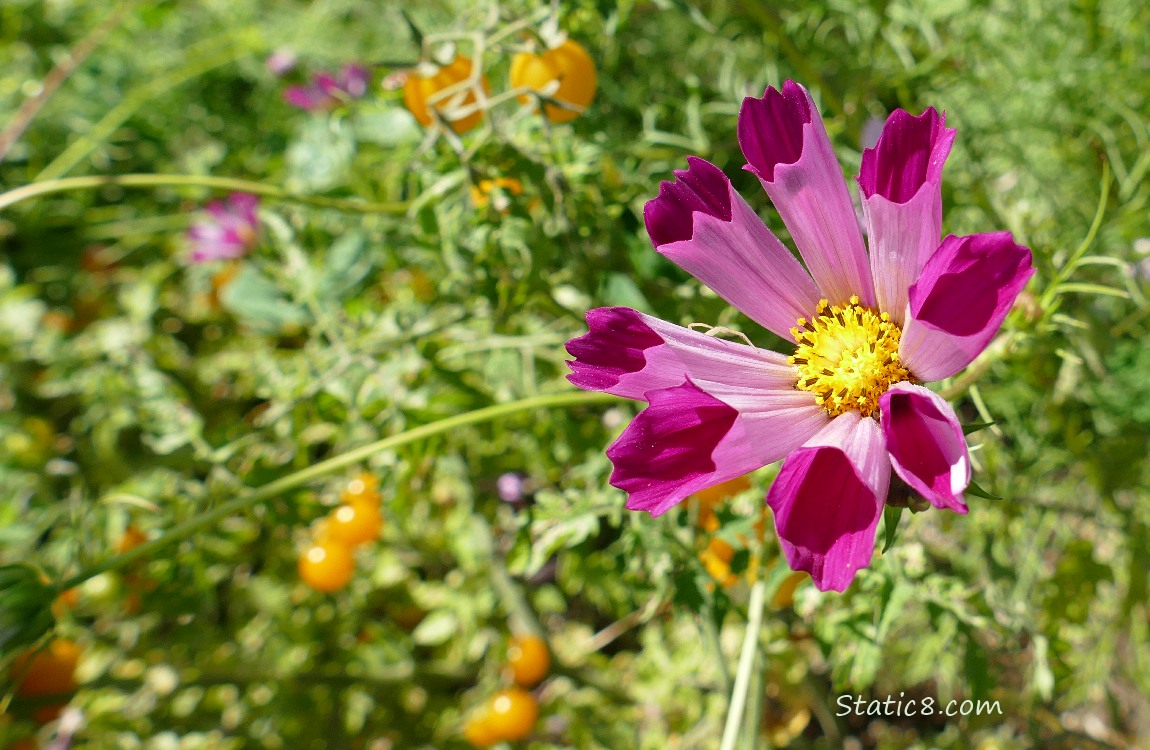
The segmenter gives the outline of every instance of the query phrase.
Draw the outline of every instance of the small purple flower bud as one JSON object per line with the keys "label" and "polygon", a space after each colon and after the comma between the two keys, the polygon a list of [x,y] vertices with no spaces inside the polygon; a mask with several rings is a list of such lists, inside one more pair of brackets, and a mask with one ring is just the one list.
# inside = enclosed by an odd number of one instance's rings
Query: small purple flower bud
{"label": "small purple flower bud", "polygon": [[286,49],[278,49],[271,54],[266,60],[266,66],[269,72],[278,77],[284,76],[295,68],[297,61],[296,55],[292,50]]}
{"label": "small purple flower bud", "polygon": [[361,98],[366,95],[371,72],[364,66],[357,64],[345,64],[336,73],[322,72],[313,74],[309,84],[291,86],[284,90],[283,97],[286,102],[295,107],[309,111],[317,111],[333,109],[344,101]]}
{"label": "small purple flower bud", "polygon": [[521,502],[524,496],[524,481],[522,476],[516,473],[508,472],[499,476],[496,483],[498,495],[504,502],[515,503]]}

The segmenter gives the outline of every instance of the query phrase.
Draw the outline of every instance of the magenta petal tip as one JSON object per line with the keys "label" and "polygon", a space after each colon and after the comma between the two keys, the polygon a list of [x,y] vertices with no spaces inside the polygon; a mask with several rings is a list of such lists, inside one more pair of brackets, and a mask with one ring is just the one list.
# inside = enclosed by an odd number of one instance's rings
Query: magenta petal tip
{"label": "magenta petal tip", "polygon": [[693,217],[696,212],[721,219],[726,222],[731,220],[732,210],[729,182],[722,170],[702,158],[688,157],[688,170],[675,170],[675,181],[662,181],[657,197],[647,202],[644,207],[644,220],[653,245],[657,248],[662,245],[693,238]]}

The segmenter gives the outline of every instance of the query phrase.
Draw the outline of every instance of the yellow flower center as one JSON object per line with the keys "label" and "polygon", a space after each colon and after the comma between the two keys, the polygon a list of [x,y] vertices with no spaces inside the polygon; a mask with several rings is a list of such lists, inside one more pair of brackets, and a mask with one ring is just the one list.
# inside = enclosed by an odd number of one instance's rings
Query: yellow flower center
{"label": "yellow flower center", "polygon": [[886,312],[879,313],[872,309],[861,305],[858,296],[852,296],[846,306],[831,306],[825,298],[819,302],[816,317],[810,321],[800,317],[791,332],[798,345],[794,355],[787,360],[799,370],[799,378],[795,388],[813,393],[817,404],[821,406],[833,417],[856,409],[866,416],[871,416],[878,408],[880,396],[894,383],[912,379],[910,373],[899,360],[898,351],[902,332]]}

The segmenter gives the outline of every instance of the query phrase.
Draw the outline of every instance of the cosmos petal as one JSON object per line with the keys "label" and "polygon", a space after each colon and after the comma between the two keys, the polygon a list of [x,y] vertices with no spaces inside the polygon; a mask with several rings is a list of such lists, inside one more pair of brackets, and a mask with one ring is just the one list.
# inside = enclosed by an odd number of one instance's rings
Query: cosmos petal
{"label": "cosmos petal", "polygon": [[961,424],[950,405],[938,395],[923,387],[903,382],[893,385],[880,399],[880,421],[893,468],[900,478],[934,506],[965,514],[968,509],[961,495],[970,482],[971,468]]}
{"label": "cosmos petal", "polygon": [[967,366],[989,343],[998,331],[1018,295],[1034,272],[1030,249],[1015,243],[1009,231],[964,236],[949,235],[927,262],[921,275],[909,291],[908,320],[902,334],[899,354],[902,361],[919,381],[928,382],[949,377]]}
{"label": "cosmos petal", "polygon": [[798,261],[771,232],[718,168],[701,159],[690,157],[688,170],[675,171],[676,180],[662,183],[658,197],[645,204],[644,215],[649,235],[658,251],[694,276],[747,316],[772,332],[789,339],[789,330],[799,317],[809,316],[820,297],[817,287]]}
{"label": "cosmos petal", "polygon": [[816,106],[804,87],[788,80],[780,91],[769,86],[761,98],[747,97],[743,102],[738,119],[738,139],[747,161],[746,169],[757,176],[790,232],[811,275],[825,297],[833,304],[841,304],[856,294],[868,307],[876,304],[869,265],[858,222],[844,177]]}
{"label": "cosmos petal", "polygon": [[792,569],[809,572],[818,590],[845,591],[860,569],[868,565],[873,554],[876,531],[889,488],[890,466],[880,427],[872,420],[852,411],[834,418],[822,431],[787,458],[768,493],[766,501],[773,511],[776,529],[786,558]]}
{"label": "cosmos petal", "polygon": [[945,128],[945,117],[931,108],[917,118],[900,109],[891,114],[875,147],[864,150],[858,182],[861,194],[877,302],[879,309],[889,312],[897,325],[903,325],[909,287],[917,279],[929,257],[938,247],[941,228],[942,205],[941,188],[942,170],[955,136],[955,129]]}

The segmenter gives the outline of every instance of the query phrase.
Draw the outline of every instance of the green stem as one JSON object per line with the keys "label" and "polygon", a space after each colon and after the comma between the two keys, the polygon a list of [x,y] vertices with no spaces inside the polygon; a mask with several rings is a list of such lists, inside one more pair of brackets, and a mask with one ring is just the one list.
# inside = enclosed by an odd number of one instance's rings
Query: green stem
{"label": "green stem", "polygon": [[333,198],[292,193],[277,187],[254,181],[224,177],[192,175],[128,174],[115,176],[88,176],[47,180],[26,185],[0,194],[0,210],[25,200],[43,195],[73,190],[96,189],[109,186],[129,188],[182,187],[202,187],[216,190],[241,191],[279,200],[289,201],[350,212],[369,213],[403,214],[409,206],[403,202],[381,203],[357,200]]}
{"label": "green stem", "polygon": [[1040,300],[1040,308],[1048,315],[1055,311],[1051,306],[1055,299],[1059,294],[1064,283],[1076,269],[1080,260],[1091,246],[1102,224],[1109,197],[1110,185],[1110,168],[1109,161],[1104,159],[1102,163],[1102,175],[1100,195],[1094,218],[1086,236],[1070,257],[1059,270],[1044,292]]}
{"label": "green stem", "polygon": [[734,750],[742,723],[742,718],[749,691],[751,674],[758,648],[759,639],[758,635],[761,627],[766,595],[767,581],[761,578],[752,585],[748,607],[749,619],[741,649],[735,681],[721,743],[720,750]]}
{"label": "green stem", "polygon": [[470,425],[494,420],[517,412],[607,402],[619,398],[608,394],[575,392],[540,396],[487,407],[422,425],[349,451],[273,481],[251,492],[198,515],[172,528],[162,536],[123,553],[98,562],[60,585],[61,590],[70,589],[103,572],[120,569],[141,559],[153,557],[160,550],[249,507],[276,497],[318,478],[360,462],[375,454]]}
{"label": "green stem", "polygon": [[720,680],[724,693],[730,694],[733,686],[729,670],[722,649],[718,631],[714,619],[714,603],[712,597],[708,597],[705,612],[698,616],[699,626],[705,640],[708,644],[719,668]]}

